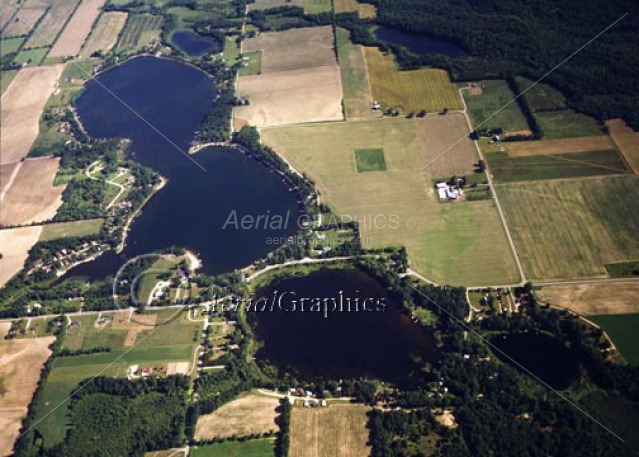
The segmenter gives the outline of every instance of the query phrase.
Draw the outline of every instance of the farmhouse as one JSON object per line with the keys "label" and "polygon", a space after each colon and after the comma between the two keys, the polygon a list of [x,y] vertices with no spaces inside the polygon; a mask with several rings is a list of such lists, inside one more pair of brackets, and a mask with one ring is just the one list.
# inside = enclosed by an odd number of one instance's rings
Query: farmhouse
{"label": "farmhouse", "polygon": [[440,200],[445,201],[458,201],[463,194],[463,190],[459,186],[451,185],[447,183],[443,182],[438,182],[436,186]]}

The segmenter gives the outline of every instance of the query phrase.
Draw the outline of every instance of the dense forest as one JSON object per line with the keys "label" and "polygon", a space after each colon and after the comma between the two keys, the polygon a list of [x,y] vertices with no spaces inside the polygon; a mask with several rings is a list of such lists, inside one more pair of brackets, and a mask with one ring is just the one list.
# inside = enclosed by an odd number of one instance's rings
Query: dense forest
{"label": "dense forest", "polygon": [[[364,0],[378,6],[378,23],[413,32],[428,33],[447,38],[460,44],[472,57],[457,61],[446,57],[418,56],[404,51],[397,58],[404,67],[434,64],[448,68],[455,80],[473,80],[487,78],[503,78],[513,74],[523,75],[536,80],[559,65],[545,80],[562,91],[567,97],[572,108],[603,120],[621,116],[635,129],[639,129],[639,74],[636,70],[639,66],[639,4],[632,0],[615,0],[604,2],[569,0],[559,3],[553,0],[453,0],[446,2],[431,0]],[[562,62],[624,15],[625,17],[563,64]]]}

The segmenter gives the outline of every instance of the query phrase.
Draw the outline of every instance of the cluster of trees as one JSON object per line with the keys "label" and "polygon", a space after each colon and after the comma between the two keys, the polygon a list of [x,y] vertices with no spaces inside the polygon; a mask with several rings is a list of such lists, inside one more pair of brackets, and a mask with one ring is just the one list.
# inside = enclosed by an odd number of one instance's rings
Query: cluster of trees
{"label": "cluster of trees", "polygon": [[296,6],[282,6],[261,10],[253,10],[249,12],[248,19],[251,24],[263,31],[281,31],[296,28],[331,25],[333,24],[333,14],[329,12],[314,14],[305,14],[304,8]]}
{"label": "cluster of trees", "polygon": [[[426,55],[418,56],[405,50],[396,52],[397,61],[406,69],[422,65],[433,65],[447,68],[455,80],[472,80],[494,78],[505,78],[512,74],[518,74],[537,80],[607,28],[603,38],[586,47],[551,73],[545,80],[563,92],[571,107],[602,120],[620,115],[635,129],[639,128],[639,97],[635,89],[639,81],[639,75],[635,70],[639,65],[639,54],[634,51],[636,45],[635,32],[639,26],[639,4],[630,0],[615,0],[604,5],[594,2],[566,1],[559,6],[552,0],[516,0],[505,3],[497,0],[456,0],[444,3],[433,0],[365,0],[378,6],[378,23],[412,32],[432,34],[446,38],[461,45],[472,57],[467,59],[452,59],[445,56]],[[621,12],[630,13],[618,23],[607,29],[611,25],[621,17]]]}
{"label": "cluster of trees", "polygon": [[197,136],[197,140],[201,142],[221,142],[229,140],[230,136],[230,122],[235,98],[233,89],[228,88],[220,90],[219,96],[204,120],[199,129]]}
{"label": "cluster of trees", "polygon": [[104,217],[106,216],[105,203],[107,183],[103,181],[90,179],[77,179],[70,181],[62,195],[63,202],[58,210],[53,220],[59,222]]}

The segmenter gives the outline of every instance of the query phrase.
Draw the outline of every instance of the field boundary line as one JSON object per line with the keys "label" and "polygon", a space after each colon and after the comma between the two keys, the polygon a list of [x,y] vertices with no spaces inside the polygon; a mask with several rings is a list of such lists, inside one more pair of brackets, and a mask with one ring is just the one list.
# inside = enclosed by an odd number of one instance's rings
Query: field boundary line
{"label": "field boundary line", "polygon": [[[88,72],[74,60],[70,60],[70,63],[74,65],[78,68],[92,80],[105,90],[129,110],[150,127],[172,145],[180,152],[205,172],[208,172],[204,167],[186,152],[184,151],[158,129],[135,110],[109,89],[96,78]],[[52,49],[57,49],[61,51],[66,60],[70,57],[38,31],[30,24],[18,15],[16,15],[17,18],[28,26],[31,30],[39,35],[51,45]]]}

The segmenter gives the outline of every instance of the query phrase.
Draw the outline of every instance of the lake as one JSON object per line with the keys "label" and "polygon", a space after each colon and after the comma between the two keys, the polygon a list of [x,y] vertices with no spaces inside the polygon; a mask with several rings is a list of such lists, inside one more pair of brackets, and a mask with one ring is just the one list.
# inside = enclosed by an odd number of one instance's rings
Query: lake
{"label": "lake", "polygon": [[[132,224],[127,239],[127,245],[121,257],[109,252],[92,262],[81,265],[67,274],[82,275],[95,279],[115,272],[128,258],[176,245],[191,250],[200,255],[205,273],[217,274],[245,266],[273,250],[275,246],[266,242],[268,238],[282,238],[294,233],[297,227],[292,223],[287,227],[258,227],[247,230],[222,228],[233,210],[238,215],[290,215],[293,221],[298,214],[297,197],[277,175],[260,163],[235,150],[223,147],[209,148],[192,156],[200,166],[196,165],[185,153],[203,119],[213,104],[216,91],[213,81],[204,73],[192,66],[171,60],[141,56],[99,76],[96,81],[90,81],[75,103],[80,119],[90,135],[100,138],[121,137],[131,138],[130,153],[132,158],[143,165],[151,167],[168,179],[166,186],[155,194]],[[134,114],[128,107],[141,115],[144,120]],[[109,93],[104,87],[116,95],[122,102]]]}
{"label": "lake", "polygon": [[443,54],[455,58],[463,58],[467,56],[465,52],[459,45],[452,41],[431,35],[407,32],[390,27],[380,26],[374,30],[375,36],[380,40],[387,43],[403,46],[415,54],[426,54],[430,53]]}
{"label": "lake", "polygon": [[[286,313],[280,309],[248,312],[248,318],[255,331],[256,339],[263,345],[256,354],[258,362],[276,365],[282,375],[287,372],[305,380],[352,378],[375,378],[394,382],[399,385],[410,385],[425,378],[420,369],[425,363],[433,360],[435,343],[432,334],[427,328],[412,322],[409,316],[397,308],[397,304],[383,287],[375,280],[360,270],[352,269],[322,269],[304,276],[279,279],[260,289],[256,295],[270,299],[282,297]],[[318,312],[308,309],[305,313],[299,309],[301,298],[323,299],[340,301],[340,294],[343,302],[351,301],[350,313],[344,305],[343,312],[333,311],[325,318],[323,310]],[[298,300],[298,309],[290,312],[292,299]],[[362,305],[359,312],[355,311],[355,301],[358,297]],[[365,297],[369,299],[368,311],[362,310]],[[377,303],[386,303],[385,310],[376,310]]]}
{"label": "lake", "polygon": [[579,363],[572,351],[556,338],[545,334],[533,333],[514,333],[492,337],[489,341],[500,350],[509,356],[511,360],[498,351],[493,351],[498,358],[525,373],[513,360],[525,368],[554,389],[562,390],[568,388],[577,378],[579,374]]}
{"label": "lake", "polygon": [[173,33],[171,40],[173,43],[190,56],[196,56],[209,51],[215,46],[216,42],[213,38],[203,36],[195,32],[188,30],[181,30]]}

